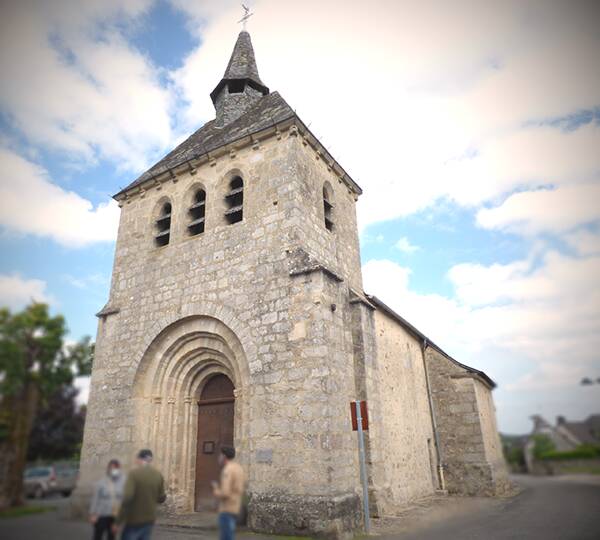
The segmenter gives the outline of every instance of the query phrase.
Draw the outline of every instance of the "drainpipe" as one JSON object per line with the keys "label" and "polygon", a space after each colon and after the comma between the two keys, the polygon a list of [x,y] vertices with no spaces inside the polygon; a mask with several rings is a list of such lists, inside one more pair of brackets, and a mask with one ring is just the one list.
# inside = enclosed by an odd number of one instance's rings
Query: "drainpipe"
{"label": "drainpipe", "polygon": [[425,352],[428,346],[427,338],[423,338],[421,345],[421,352],[424,369],[427,393],[433,432],[436,452],[439,489],[445,492],[445,481],[444,472],[445,466],[442,460],[442,457],[438,434],[436,418],[432,398],[427,366]]}

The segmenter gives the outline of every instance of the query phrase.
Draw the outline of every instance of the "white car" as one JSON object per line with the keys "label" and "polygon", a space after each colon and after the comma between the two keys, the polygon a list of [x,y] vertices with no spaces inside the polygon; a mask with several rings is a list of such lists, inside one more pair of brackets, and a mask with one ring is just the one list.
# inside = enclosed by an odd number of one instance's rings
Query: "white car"
{"label": "white car", "polygon": [[68,498],[75,487],[77,480],[78,472],[76,468],[48,466],[40,466],[26,469],[24,476],[24,492],[27,497],[43,498],[47,495],[55,493],[60,493],[64,496]]}

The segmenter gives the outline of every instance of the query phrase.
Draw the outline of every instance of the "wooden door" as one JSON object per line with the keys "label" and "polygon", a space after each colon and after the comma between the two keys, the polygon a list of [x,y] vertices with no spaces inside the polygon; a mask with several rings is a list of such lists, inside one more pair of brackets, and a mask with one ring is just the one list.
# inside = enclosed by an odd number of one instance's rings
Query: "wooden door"
{"label": "wooden door", "polygon": [[211,482],[218,480],[220,472],[218,457],[222,446],[233,446],[234,416],[234,406],[233,385],[229,378],[224,375],[216,375],[207,382],[201,394],[198,404],[198,430],[196,463],[195,504],[196,511],[214,508]]}

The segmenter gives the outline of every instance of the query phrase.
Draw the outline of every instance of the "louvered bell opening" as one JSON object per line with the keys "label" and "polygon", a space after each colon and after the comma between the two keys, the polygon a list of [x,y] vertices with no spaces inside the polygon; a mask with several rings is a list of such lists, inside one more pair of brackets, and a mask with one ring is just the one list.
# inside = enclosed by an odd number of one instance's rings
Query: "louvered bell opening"
{"label": "louvered bell opening", "polygon": [[333,206],[331,202],[326,198],[324,198],[324,219],[327,230],[332,231],[333,229],[333,225],[332,212]]}
{"label": "louvered bell opening", "polygon": [[194,236],[203,233],[205,228],[206,195],[205,190],[199,190],[196,194],[194,201],[195,201],[189,209],[188,212],[190,216],[191,220],[188,226],[188,231],[191,236]]}
{"label": "louvered bell opening", "polygon": [[227,209],[225,212],[225,218],[229,224],[233,224],[243,220],[243,180],[238,176],[232,179],[230,183],[230,191],[226,194],[225,199],[227,205]]}
{"label": "louvered bell opening", "polygon": [[165,246],[169,243],[170,239],[171,213],[171,203],[166,203],[163,207],[159,216],[155,223],[156,230],[155,237],[155,244],[159,247]]}

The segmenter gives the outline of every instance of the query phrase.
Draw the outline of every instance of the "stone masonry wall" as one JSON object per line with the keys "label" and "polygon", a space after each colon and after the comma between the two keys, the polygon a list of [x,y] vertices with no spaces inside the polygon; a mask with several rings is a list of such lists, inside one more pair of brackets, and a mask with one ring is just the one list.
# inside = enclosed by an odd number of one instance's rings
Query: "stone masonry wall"
{"label": "stone masonry wall", "polygon": [[503,460],[499,460],[493,443],[495,426],[495,419],[492,420],[493,406],[490,389],[463,368],[450,360],[434,349],[428,348],[425,353],[437,424],[441,450],[441,458],[445,468],[446,487],[449,492],[464,495],[494,495],[506,489],[505,477],[506,471]]}
{"label": "stone masonry wall", "polygon": [[[117,457],[130,465],[135,450],[148,443],[155,419],[177,419],[173,439],[155,459],[165,474],[173,511],[189,511],[193,503],[193,486],[180,480],[193,463],[193,450],[184,452],[176,440],[188,429],[187,441],[194,438],[193,415],[182,417],[173,412],[186,404],[193,409],[196,397],[177,394],[177,378],[165,386],[172,395],[147,395],[137,389],[140,361],[161,362],[151,356],[168,352],[157,340],[167,341],[172,332],[183,343],[192,323],[179,323],[185,316],[210,331],[218,322],[227,350],[223,354],[237,365],[235,439],[248,474],[251,499],[250,521],[257,529],[293,533],[336,534],[357,527],[359,482],[355,440],[348,428],[348,402],[355,397],[349,286],[360,288],[360,264],[354,198],[299,137],[286,134],[261,142],[257,148],[246,147],[199,167],[195,175],[185,174],[136,195],[123,205],[116,249],[109,307],[119,311],[100,321],[82,456],[79,496],[83,501],[110,458]],[[241,174],[244,180],[244,220],[228,226],[223,218],[224,198],[232,174]],[[293,277],[288,274],[296,247],[303,247],[341,276],[341,282],[321,272]],[[187,234],[188,210],[198,186],[206,190],[206,226],[204,234],[191,237]],[[166,247],[153,245],[154,221],[165,201],[172,203],[171,241]],[[322,187],[324,180],[334,185],[335,229],[330,233],[323,224]],[[154,416],[141,411],[157,411]]]}
{"label": "stone masonry wall", "polygon": [[486,458],[492,469],[496,495],[506,492],[511,486],[508,474],[508,468],[504,457],[496,419],[496,411],[491,390],[479,380],[475,379],[474,385],[477,402],[477,407],[481,428]]}
{"label": "stone masonry wall", "polygon": [[382,459],[379,466],[383,468],[382,483],[376,487],[383,514],[390,514],[412,500],[433,494],[436,488],[436,461],[432,422],[427,395],[424,367],[419,342],[393,319],[378,309],[374,314],[380,401],[381,433],[375,442],[379,447]]}

